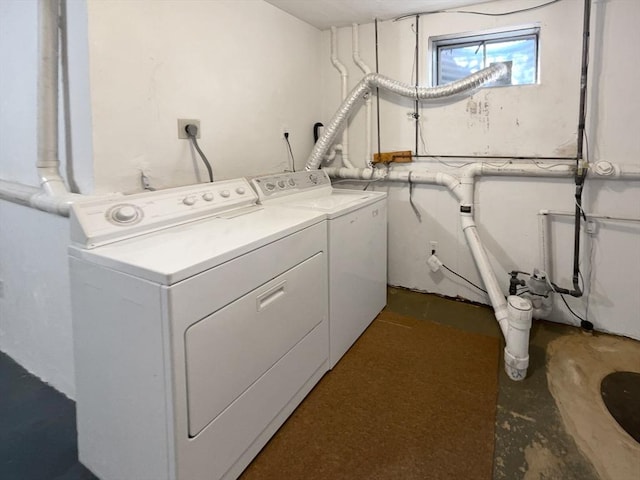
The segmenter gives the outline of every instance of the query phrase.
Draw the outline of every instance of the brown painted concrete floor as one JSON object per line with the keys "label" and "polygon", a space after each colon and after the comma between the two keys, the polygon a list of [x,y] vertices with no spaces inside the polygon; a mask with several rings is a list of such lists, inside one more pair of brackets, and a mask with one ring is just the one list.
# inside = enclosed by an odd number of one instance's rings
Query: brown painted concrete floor
{"label": "brown painted concrete floor", "polygon": [[[582,335],[576,328],[551,323],[535,321],[531,332],[530,365],[527,378],[521,382],[514,382],[508,379],[502,368],[499,377],[499,388],[495,436],[493,479],[528,480],[536,479],[593,480],[616,477],[598,474],[590,462],[581,452],[574,438],[565,428],[562,415],[549,389],[547,377],[547,347],[571,336]],[[0,382],[5,392],[10,391],[11,395],[0,395],[0,423],[5,426],[0,433],[0,478],[14,479],[45,478],[84,479],[95,478],[77,462],[75,439],[75,407],[74,403],[26,372],[4,355],[0,353]],[[390,287],[388,291],[388,311],[449,325],[467,331],[502,338],[491,309],[486,307]],[[635,356],[640,350],[640,341],[631,346]],[[609,342],[620,337],[605,336]],[[33,400],[35,391],[38,401]]]}
{"label": "brown painted concrete floor", "polygon": [[[534,321],[530,341],[530,364],[527,377],[523,382],[510,381],[504,371],[502,362],[500,368],[497,413],[495,425],[495,445],[493,479],[528,480],[536,479],[593,480],[608,478],[623,479],[611,472],[598,473],[590,461],[582,454],[574,437],[570,434],[548,385],[548,347],[552,342],[572,337],[586,336],[584,342],[591,343],[590,337],[574,327],[542,321]],[[439,323],[444,323],[467,331],[502,338],[491,308],[390,287],[387,308],[394,312]],[[627,339],[620,341],[632,343],[633,355],[637,355],[640,348],[640,343]],[[638,466],[638,476],[632,475],[623,478],[640,478],[640,464],[632,461],[630,467],[634,472]],[[603,334],[604,340],[610,342],[622,338]],[[605,423],[609,422],[608,412],[599,412]],[[605,438],[606,432],[602,432],[602,438],[596,430],[595,435],[601,443]],[[615,422],[612,418],[610,422],[613,429],[619,430]],[[580,364],[581,359],[576,356],[575,361]],[[635,366],[636,356],[631,361]]]}

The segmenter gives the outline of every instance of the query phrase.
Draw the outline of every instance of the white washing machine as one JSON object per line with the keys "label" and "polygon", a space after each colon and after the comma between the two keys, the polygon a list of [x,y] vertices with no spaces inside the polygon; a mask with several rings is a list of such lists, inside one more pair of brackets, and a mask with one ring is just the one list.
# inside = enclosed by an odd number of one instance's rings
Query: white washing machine
{"label": "white washing machine", "polygon": [[329,328],[330,368],[333,368],[386,304],[387,270],[387,218],[386,193],[339,189],[334,189],[326,172],[319,170],[270,175],[253,178],[251,182],[259,197],[259,201],[268,208],[284,208],[297,211],[312,211],[324,214],[327,220],[328,243],[329,299]]}
{"label": "white washing machine", "polygon": [[300,209],[285,216],[256,204],[257,197],[245,178],[74,204],[71,215],[72,244],[69,248],[73,314],[79,454],[80,461],[103,480],[142,479],[232,479],[238,476],[328,369],[327,238],[325,216],[317,211]]}

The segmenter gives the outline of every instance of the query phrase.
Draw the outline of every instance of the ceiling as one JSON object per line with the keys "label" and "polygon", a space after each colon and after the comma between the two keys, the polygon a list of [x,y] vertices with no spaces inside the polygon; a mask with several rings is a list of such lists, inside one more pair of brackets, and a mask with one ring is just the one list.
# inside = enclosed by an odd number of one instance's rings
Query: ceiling
{"label": "ceiling", "polygon": [[371,23],[376,19],[381,20],[389,20],[405,15],[463,7],[475,4],[484,3],[493,0],[264,0],[269,3],[294,16],[322,30],[328,29],[332,26],[346,26],[356,23],[360,24]]}

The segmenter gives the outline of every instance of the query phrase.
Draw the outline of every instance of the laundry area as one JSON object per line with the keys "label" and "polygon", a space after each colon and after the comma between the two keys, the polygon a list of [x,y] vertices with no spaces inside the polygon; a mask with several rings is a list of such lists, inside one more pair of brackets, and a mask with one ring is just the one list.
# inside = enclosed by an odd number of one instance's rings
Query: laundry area
{"label": "laundry area", "polygon": [[415,0],[399,2],[316,0],[0,0],[0,477],[12,479],[441,479],[636,479],[640,474],[640,144],[637,136],[640,68],[634,60],[640,4],[629,0]]}

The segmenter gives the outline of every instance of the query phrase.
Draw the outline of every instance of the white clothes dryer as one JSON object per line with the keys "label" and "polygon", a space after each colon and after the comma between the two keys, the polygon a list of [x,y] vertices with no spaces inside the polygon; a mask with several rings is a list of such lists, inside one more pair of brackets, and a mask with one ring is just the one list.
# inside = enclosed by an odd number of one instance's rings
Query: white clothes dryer
{"label": "white clothes dryer", "polygon": [[235,479],[328,369],[327,238],[325,216],[317,211],[300,209],[285,216],[257,205],[257,197],[245,178],[79,203],[72,206],[70,260],[75,357],[79,460],[103,480],[130,479]]}
{"label": "white clothes dryer", "polygon": [[387,269],[387,218],[386,193],[333,188],[325,171],[317,170],[269,175],[252,178],[251,183],[258,194],[260,203],[269,208],[283,208],[296,211],[302,210],[322,213],[327,220],[329,288],[329,330],[330,368],[334,367],[351,346],[386,305]]}

